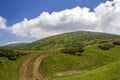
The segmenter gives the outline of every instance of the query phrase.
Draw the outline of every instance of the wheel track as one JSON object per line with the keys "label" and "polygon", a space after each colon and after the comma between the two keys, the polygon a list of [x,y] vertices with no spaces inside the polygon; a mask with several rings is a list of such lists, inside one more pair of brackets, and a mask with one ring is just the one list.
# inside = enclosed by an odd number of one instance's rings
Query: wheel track
{"label": "wheel track", "polygon": [[36,52],[31,54],[30,54],[22,64],[19,75],[19,79],[17,80],[30,80],[29,76],[28,73],[29,75],[29,70],[30,66],[28,65],[33,65],[33,69],[32,67],[33,71],[32,69],[33,79],[31,80],[46,80],[45,77],[44,79],[41,73],[41,71],[39,71],[39,66],[41,66],[42,60],[50,54],[52,53],[50,52],[48,52],[44,54],[42,54],[36,59],[34,63],[32,63],[33,58],[40,53]]}
{"label": "wheel track", "polygon": [[39,69],[44,58],[50,55],[51,54],[55,53],[51,51],[49,52],[48,52],[39,56],[35,61],[34,63],[33,70],[33,80],[48,80],[48,78],[44,78],[41,73],[41,69],[40,71]]}
{"label": "wheel track", "polygon": [[30,54],[22,64],[20,71],[19,78],[18,80],[27,80],[28,78],[28,68],[29,70],[28,66],[33,58],[34,54]]}
{"label": "wheel track", "polygon": [[[31,62],[36,55],[38,55],[38,51],[37,53],[30,54],[22,64],[22,66],[20,70],[19,79],[17,80],[30,80],[29,75],[28,76],[29,72],[29,65],[32,64],[33,66],[32,67],[33,71],[32,69],[33,79],[31,80],[49,80],[49,78],[44,78],[41,73],[41,70],[39,69],[44,58],[50,55],[51,54],[56,53],[52,51],[49,51],[47,52],[43,54],[42,54],[38,57],[37,58],[35,61],[36,62],[31,63]],[[70,75],[79,74],[86,72],[87,71],[69,71],[65,72],[60,73],[62,72],[59,73],[56,73],[56,76],[60,77],[61,76],[66,76]]]}

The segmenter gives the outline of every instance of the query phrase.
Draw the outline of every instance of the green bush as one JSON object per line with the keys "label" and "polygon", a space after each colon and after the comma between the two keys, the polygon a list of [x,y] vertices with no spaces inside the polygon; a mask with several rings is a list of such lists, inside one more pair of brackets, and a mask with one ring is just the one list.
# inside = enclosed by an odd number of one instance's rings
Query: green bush
{"label": "green bush", "polygon": [[82,56],[82,54],[81,53],[77,53],[77,56]]}
{"label": "green bush", "polygon": [[113,44],[118,45],[120,45],[120,41],[114,41]]}
{"label": "green bush", "polygon": [[109,50],[109,49],[114,47],[114,45],[110,43],[101,43],[101,45],[100,43],[98,47],[103,50]]}
{"label": "green bush", "polygon": [[64,49],[61,49],[61,52],[70,54],[75,55],[76,55],[77,51],[79,53],[79,57],[84,50],[83,48],[83,44],[81,42],[77,42],[71,41],[73,42],[70,42],[66,44],[65,43]]}
{"label": "green bush", "polygon": [[2,49],[1,47],[0,52],[0,57],[5,57],[9,59],[10,60],[15,60],[20,56],[26,55],[26,54],[22,52],[23,53],[9,49]]}
{"label": "green bush", "polygon": [[65,49],[61,49],[61,52],[70,54],[75,55],[76,54],[76,50],[72,49],[74,48],[69,49],[71,48],[67,48]]}
{"label": "green bush", "polygon": [[110,41],[106,40],[103,40],[99,42],[100,44],[103,43],[108,43]]}

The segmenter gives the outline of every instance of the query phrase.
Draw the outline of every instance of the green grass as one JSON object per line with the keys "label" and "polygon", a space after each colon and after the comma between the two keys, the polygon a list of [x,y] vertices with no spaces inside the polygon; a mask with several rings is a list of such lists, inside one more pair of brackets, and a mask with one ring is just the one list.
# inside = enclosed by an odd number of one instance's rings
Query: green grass
{"label": "green grass", "polygon": [[119,61],[106,65],[102,67],[96,69],[83,74],[68,76],[64,77],[60,77],[51,79],[52,80],[117,80],[118,76],[120,76],[119,72],[120,74],[120,59]]}
{"label": "green grass", "polygon": [[85,48],[85,52],[81,53],[84,55],[80,56],[76,56],[62,53],[59,52],[55,54],[51,55],[47,57],[43,60],[41,68],[43,76],[46,77],[51,76],[55,76],[54,74],[58,72],[73,70],[92,70],[105,65],[110,63],[113,62],[120,60],[120,46],[115,46],[115,47],[110,49],[110,50],[105,51],[100,49],[95,46],[97,45],[90,45],[86,47]]}
{"label": "green grass", "polygon": [[[21,54],[16,57],[17,54],[12,54],[12,52],[8,51],[4,51],[8,53],[7,54],[3,52],[1,53],[2,55],[0,55],[0,80],[17,80],[18,78],[19,70],[21,66],[22,61],[26,58],[27,55],[23,55],[26,54],[35,52],[33,51],[36,50],[40,50],[40,52],[45,52],[45,53],[50,50],[53,50],[58,52],[47,57],[43,60],[42,64],[43,65],[39,68],[42,69],[42,75],[45,77],[55,77],[55,75],[54,74],[58,72],[74,70],[86,70],[90,71],[93,70],[92,72],[95,73],[95,72],[97,70],[97,71],[96,74],[100,72],[102,74],[99,69],[98,71],[97,69],[95,68],[98,68],[116,61],[120,60],[120,53],[119,55],[120,50],[120,46],[114,46],[116,47],[109,49],[111,50],[104,51],[98,48],[97,46],[100,41],[102,41],[106,40],[110,42],[114,41],[112,40],[116,40],[120,39],[120,36],[118,35],[108,34],[104,33],[92,32],[78,31],[76,32],[66,33],[50,37],[45,38],[22,46],[23,47],[12,46],[16,48],[15,52],[20,52]],[[64,46],[66,43],[70,43],[73,42],[82,42],[85,46],[85,50],[82,54],[82,56],[78,56],[61,53],[59,50],[61,50]],[[32,64],[30,64],[30,68],[29,66],[30,72],[29,74],[31,78],[32,76],[31,72],[32,68]],[[33,63],[38,56],[37,54],[33,59],[32,62]],[[9,57],[11,57],[11,56],[16,58],[18,59],[10,60]],[[88,75],[87,73],[85,74],[89,76],[89,75],[92,76],[92,73],[88,72]],[[106,66],[102,68],[104,73],[104,71],[106,71]],[[82,79],[84,77],[85,77],[84,75],[80,75]],[[107,77],[106,76],[106,80],[109,80],[111,79],[107,79]],[[115,69],[117,69],[117,65],[119,67],[117,64]],[[100,78],[99,77],[97,74],[96,77]],[[77,79],[73,79],[71,80],[75,80]],[[110,75],[109,73],[106,74]],[[79,75],[75,75],[78,76],[79,78]],[[101,79],[100,77],[101,80],[105,80],[103,79]],[[2,53],[3,53],[5,54],[3,55]],[[104,70],[103,68],[105,68],[105,70]],[[22,51],[20,50],[23,49]],[[110,69],[111,70],[112,66]],[[78,79],[77,76],[76,78]],[[25,53],[23,54],[21,53]],[[63,80],[65,80],[64,78]],[[69,80],[68,78],[67,80]],[[88,80],[90,80],[89,78]],[[96,80],[98,80],[97,78]],[[112,78],[112,75],[111,76]]]}
{"label": "green grass", "polygon": [[[18,50],[4,49],[0,49],[0,80],[18,80],[19,71],[21,66],[21,64],[23,61],[24,60],[25,60],[27,56],[31,53],[33,52],[31,51],[24,51]],[[15,57],[15,59],[12,59],[8,57]]]}
{"label": "green grass", "polygon": [[22,56],[20,57],[16,60],[15,61],[9,60],[8,59],[4,57],[0,57],[0,80],[18,80],[19,69],[20,69],[22,61],[26,58],[26,56]]}
{"label": "green grass", "polygon": [[18,49],[33,50],[47,50],[51,49],[60,48],[64,46],[64,44],[68,43],[72,41],[79,41],[85,44],[91,43],[92,44],[93,44],[101,40],[111,39],[120,38],[120,36],[118,35],[103,33],[96,32],[82,31],[77,31],[75,32],[65,33],[53,36],[52,36],[45,38],[44,38],[40,40],[38,40],[29,44],[23,45],[25,46],[18,47]]}

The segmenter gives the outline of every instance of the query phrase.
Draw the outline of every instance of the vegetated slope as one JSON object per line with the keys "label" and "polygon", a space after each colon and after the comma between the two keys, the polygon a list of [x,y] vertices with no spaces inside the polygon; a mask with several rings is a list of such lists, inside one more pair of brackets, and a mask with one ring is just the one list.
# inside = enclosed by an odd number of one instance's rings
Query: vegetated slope
{"label": "vegetated slope", "polygon": [[[28,44],[25,45],[17,48],[18,49],[35,50],[51,50],[51,49],[58,52],[57,53],[47,57],[43,60],[42,65],[41,67],[40,65],[40,70],[42,70],[42,75],[45,77],[49,77],[56,76],[56,73],[67,71],[76,70],[92,70],[110,63],[113,62],[114,62],[120,59],[120,54],[117,52],[120,52],[120,46],[116,46],[111,49],[110,49],[106,51],[101,50],[98,46],[97,46],[99,42],[104,41],[106,42],[106,40],[111,42],[115,40],[118,40],[120,37],[119,35],[115,35],[103,33],[93,32],[87,32],[79,31],[77,32],[66,33],[50,37],[42,39],[32,43]],[[85,51],[81,54],[83,55],[72,55],[67,53],[61,52],[61,48],[62,50],[66,44],[72,45],[71,44],[72,41],[72,44],[75,44],[75,42],[80,42],[85,45],[84,49]],[[15,79],[18,75],[15,73],[13,72],[10,76],[9,74],[5,74],[6,73],[9,68],[8,67],[10,64],[9,63],[5,72],[4,74],[7,75],[6,80],[8,80],[9,77],[13,75],[13,73],[17,75],[10,80],[15,80]],[[6,69],[5,65],[9,60],[8,60],[4,63],[3,57],[2,56],[1,60],[3,60],[1,64],[2,65],[4,65],[0,72],[1,72]],[[18,73],[19,66],[21,61],[22,60],[18,59],[16,60],[20,60],[16,65],[15,70],[17,69],[16,73],[17,71]],[[13,70],[12,66],[10,66],[11,70]],[[1,76],[3,79],[4,75]],[[15,65],[15,64],[11,62],[11,63]],[[10,73],[11,71],[7,72]],[[106,44],[104,45],[106,46]],[[106,47],[104,48],[106,49]],[[5,59],[7,59],[6,57]]]}
{"label": "vegetated slope", "polygon": [[[19,48],[19,49],[36,50],[48,50],[52,49],[57,51],[57,53],[49,56],[44,59],[41,66],[40,65],[40,70],[42,70],[42,72],[40,71],[44,77],[55,77],[56,75],[56,73],[70,71],[77,70],[81,70],[90,71],[102,66],[106,65],[112,62],[114,62],[120,60],[120,54],[117,52],[120,52],[120,46],[115,44],[119,44],[120,36],[118,35],[103,33],[95,32],[77,31],[78,32],[74,32],[66,33],[54,36],[45,38],[37,41],[30,44],[25,45]],[[79,43],[82,44],[82,46],[79,46]],[[78,47],[84,47],[84,49],[80,48]],[[116,41],[117,40],[119,41]],[[79,50],[80,49],[82,50]]]}
{"label": "vegetated slope", "polygon": [[21,56],[23,56],[27,54],[22,52],[9,49],[6,49],[0,48],[0,57],[4,57],[9,59],[10,60],[15,60],[19,58]]}
{"label": "vegetated slope", "polygon": [[119,72],[120,74],[120,59],[119,61],[112,63],[109,64],[98,68],[96,69],[83,74],[68,76],[55,78],[50,80],[120,80],[118,79],[120,75]]}
{"label": "vegetated slope", "polygon": [[18,79],[19,71],[22,61],[25,59],[27,54],[30,54],[28,52],[18,51],[7,49],[2,49],[4,48],[0,49],[0,80],[17,80]]}
{"label": "vegetated slope", "polygon": [[15,44],[10,44],[3,46],[0,47],[2,48],[9,48],[14,49],[25,45],[29,43],[13,43]]}
{"label": "vegetated slope", "polygon": [[[81,56],[65,53],[59,52],[55,54],[49,56],[44,59],[40,68],[41,68],[43,76],[47,77],[51,76],[55,77],[56,75],[56,73],[69,71],[78,70],[83,70],[90,71],[102,66],[106,65],[110,63],[115,62],[119,60],[120,60],[120,46],[116,46],[108,50],[103,50],[99,48],[98,49],[98,44],[93,44],[95,45],[89,45],[84,48],[84,52],[80,53],[82,54]],[[70,79],[65,79],[68,80]],[[100,79],[95,79],[98,80]]]}
{"label": "vegetated slope", "polygon": [[118,35],[109,34],[105,33],[94,32],[82,31],[76,31],[78,32],[74,32],[66,33],[58,35],[45,38],[34,42],[23,46],[18,48],[19,49],[34,50],[52,49],[59,48],[63,47],[64,45],[65,44],[71,41],[78,41],[82,42],[86,44],[90,43],[94,43],[100,40],[110,39],[119,38],[120,38],[120,36]]}

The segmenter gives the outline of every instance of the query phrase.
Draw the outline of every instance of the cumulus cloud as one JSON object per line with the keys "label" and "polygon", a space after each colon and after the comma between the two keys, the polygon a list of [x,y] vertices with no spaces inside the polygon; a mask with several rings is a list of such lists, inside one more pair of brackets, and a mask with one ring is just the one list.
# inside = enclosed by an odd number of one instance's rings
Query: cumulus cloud
{"label": "cumulus cloud", "polygon": [[116,0],[112,2],[107,1],[106,3],[102,4],[100,4],[96,9],[95,7],[95,12],[97,20],[97,25],[98,23],[97,27],[99,27],[101,31],[106,32],[120,34],[119,30],[120,32],[120,3],[118,2],[116,1],[118,0]]}
{"label": "cumulus cloud", "polygon": [[[41,13],[38,17],[29,20],[25,18],[22,22],[17,23],[12,26],[11,25],[10,31],[14,34],[19,35],[17,36],[30,37],[40,38],[44,37],[61,33],[66,32],[81,30],[99,31],[104,32],[119,34],[120,34],[120,1],[118,0],[114,0],[112,1],[107,1],[104,3],[102,3],[95,8],[93,12],[91,12],[89,8],[84,8],[76,7],[72,9],[68,9],[58,12],[54,12],[50,14],[51,13],[45,12]],[[5,20],[2,20],[3,21],[5,24]],[[1,19],[0,22],[1,23]]]}
{"label": "cumulus cloud", "polygon": [[80,7],[78,7],[71,9],[67,9],[63,11],[59,12],[54,12],[51,14],[47,13],[49,12],[44,12],[39,16],[36,18],[30,20],[24,19],[25,20],[21,22],[13,25],[11,29],[12,33],[23,36],[30,36],[40,38],[38,37],[43,37],[47,36],[61,33],[66,32],[78,30],[83,29],[88,29],[89,31],[89,28],[95,29],[95,26],[92,26],[96,20],[95,14],[93,12],[89,12],[89,10],[90,9],[86,8],[81,9]]}
{"label": "cumulus cloud", "polygon": [[21,43],[23,42],[16,41],[14,42],[8,42],[4,45],[14,44]]}
{"label": "cumulus cloud", "polygon": [[0,29],[5,29],[6,27],[6,19],[4,19],[4,18],[0,16]]}

